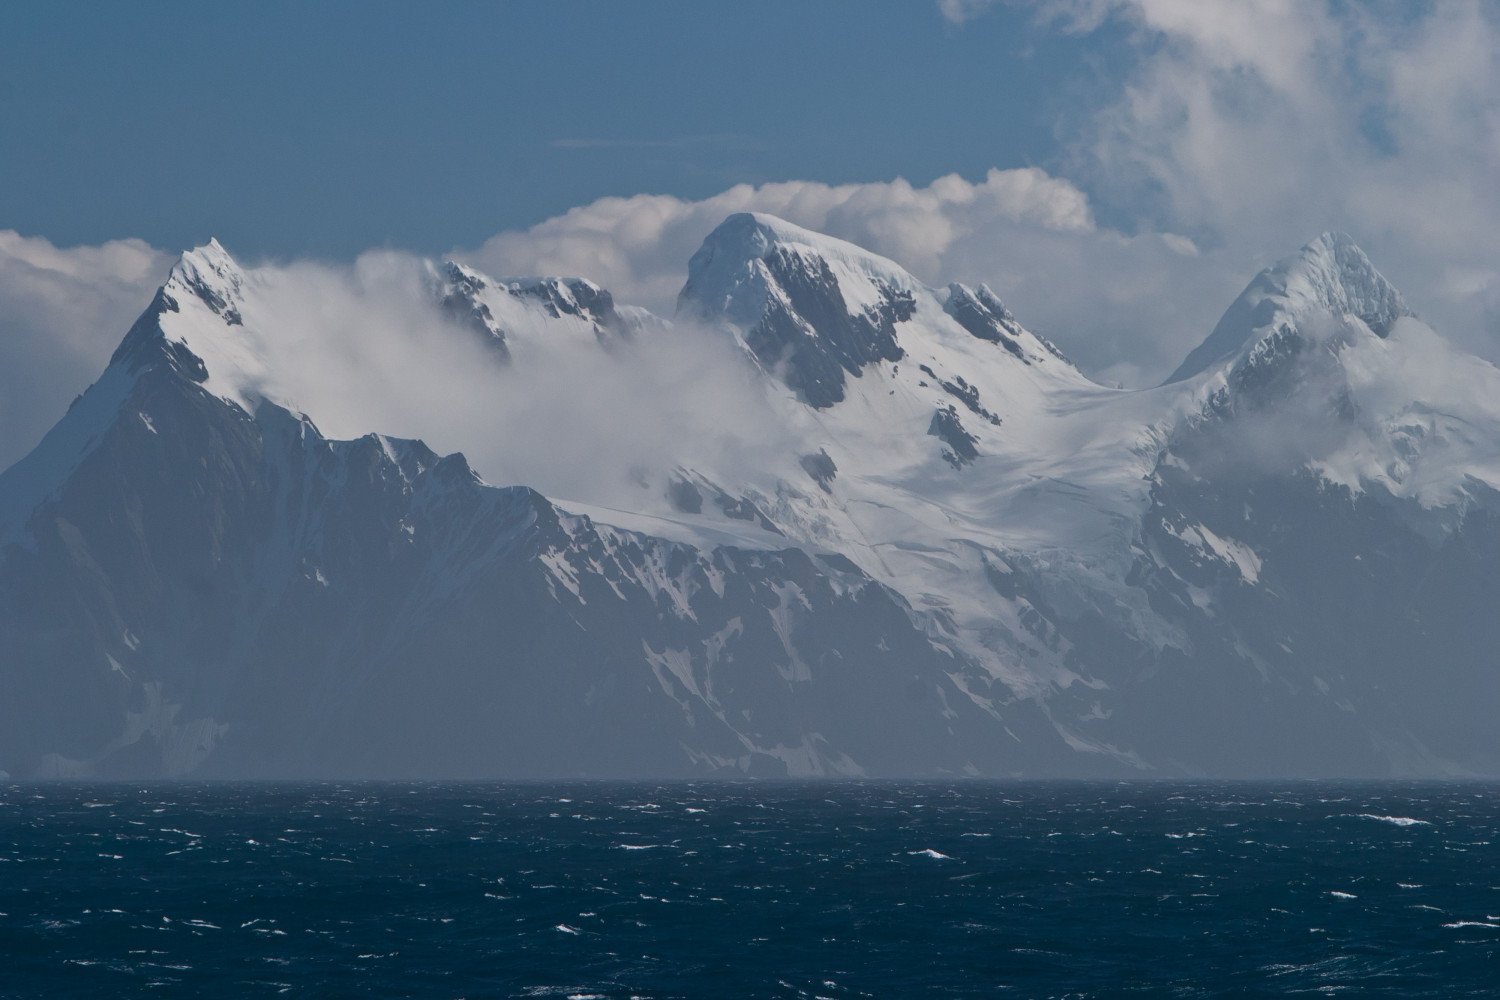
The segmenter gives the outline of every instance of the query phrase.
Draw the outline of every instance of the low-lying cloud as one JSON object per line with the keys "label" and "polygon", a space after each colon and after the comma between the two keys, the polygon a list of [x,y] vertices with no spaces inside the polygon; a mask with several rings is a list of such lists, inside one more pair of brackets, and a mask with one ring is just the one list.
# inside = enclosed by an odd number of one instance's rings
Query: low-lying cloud
{"label": "low-lying cloud", "polygon": [[550,328],[510,345],[516,359],[509,365],[480,333],[449,318],[438,306],[433,265],[409,254],[372,251],[347,266],[305,262],[254,268],[242,327],[213,332],[217,335],[249,337],[268,374],[260,389],[266,397],[307,413],[330,438],[351,438],[374,432],[421,439],[440,452],[461,451],[488,482],[529,484],[553,496],[604,504],[627,503],[636,489],[660,491],[676,462],[700,469],[757,469],[788,476],[794,467],[799,448],[771,410],[763,385],[731,339],[719,332],[678,325],[605,348],[588,336],[572,341]]}

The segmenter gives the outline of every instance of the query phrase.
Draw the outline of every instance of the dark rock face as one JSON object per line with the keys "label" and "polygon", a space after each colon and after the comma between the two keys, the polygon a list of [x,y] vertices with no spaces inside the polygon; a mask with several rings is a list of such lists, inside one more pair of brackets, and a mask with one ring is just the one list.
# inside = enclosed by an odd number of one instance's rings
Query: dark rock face
{"label": "dark rock face", "polygon": [[512,360],[510,340],[512,334],[481,294],[493,288],[514,299],[538,310],[541,315],[554,319],[573,317],[588,322],[600,344],[608,346],[618,340],[628,340],[635,335],[635,325],[620,315],[609,292],[583,279],[541,278],[502,282],[495,286],[480,274],[453,262],[448,262],[442,266],[435,293],[440,306],[447,315],[461,325],[471,329],[494,348],[503,362]]}
{"label": "dark rock face", "polygon": [[1067,648],[1069,665],[1101,686],[1063,690],[1047,702],[1054,718],[1069,721],[1078,736],[1204,775],[1232,777],[1500,773],[1500,746],[1494,738],[1494,706],[1500,703],[1500,672],[1495,669],[1500,624],[1481,608],[1500,590],[1500,493],[1473,481],[1459,505],[1428,508],[1373,484],[1359,493],[1321,478],[1305,466],[1307,451],[1336,444],[1357,414],[1342,384],[1332,345],[1284,326],[1228,373],[1225,387],[1208,399],[1201,414],[1177,427],[1155,468],[1127,581],[1175,633],[1169,645],[1112,620],[1106,604],[1081,609],[1055,600],[1045,568],[1019,563],[997,577],[996,590],[1025,598]]}
{"label": "dark rock face", "polygon": [[949,285],[950,294],[944,310],[976,338],[1000,345],[1019,360],[1029,363],[1019,343],[1020,330],[1012,315],[988,287],[983,285],[976,291],[959,284]]}
{"label": "dark rock face", "polygon": [[879,360],[898,361],[905,355],[896,339],[895,325],[912,317],[916,306],[909,292],[881,286],[882,303],[852,316],[836,279],[825,260],[806,257],[777,246],[764,260],[764,266],[786,298],[772,298],[762,319],[746,333],[746,344],[767,369],[784,372],[784,380],[804,402],[822,409],[844,400],[846,375],[858,376],[865,366]]}
{"label": "dark rock face", "polygon": [[616,311],[611,293],[583,279],[545,278],[507,283],[506,290],[515,298],[541,303],[546,314],[556,318],[566,315],[589,319],[601,331],[622,332],[627,328]]}
{"label": "dark rock face", "polygon": [[936,411],[929,425],[927,433],[940,439],[947,446],[942,452],[944,459],[955,468],[960,468],[978,457],[977,438],[965,429],[955,407],[951,405]]}
{"label": "dark rock face", "polygon": [[719,489],[712,490],[715,505],[729,518],[755,523],[760,529],[773,535],[784,536],[784,532],[772,522],[755,502],[746,497],[734,497]]}
{"label": "dark rock face", "polygon": [[932,368],[924,364],[919,366],[919,370],[937,383],[939,387],[963,404],[969,411],[996,426],[1001,425],[1001,418],[982,405],[978,388],[972,385],[962,375],[955,375],[953,379],[943,379],[934,372]]}
{"label": "dark rock face", "polygon": [[696,514],[701,512],[703,507],[703,498],[701,493],[693,483],[685,479],[675,479],[668,483],[667,493],[669,500],[674,508],[682,513]]}
{"label": "dark rock face", "polygon": [[163,364],[192,381],[202,383],[208,379],[208,372],[202,361],[183,346],[172,341],[164,341],[160,334],[159,323],[164,315],[181,311],[179,303],[164,288],[158,290],[151,304],[132,326],[112,357],[111,364],[135,373],[147,365]]}
{"label": "dark rock face", "polygon": [[507,363],[512,359],[504,330],[496,320],[490,307],[479,299],[479,293],[487,287],[483,278],[450,262],[442,270],[448,286],[439,291],[439,304],[446,314],[461,325],[466,326],[492,345],[502,361]]}
{"label": "dark rock face", "polygon": [[[975,290],[961,284],[953,283],[948,286],[949,295],[944,304],[944,311],[955,320],[969,333],[978,339],[997,344],[1023,363],[1030,364],[1036,359],[1028,356],[1021,343],[1024,331],[1009,310],[987,285],[982,284]],[[1033,333],[1032,335],[1048,353],[1061,360],[1067,360],[1063,353],[1052,343]]]}
{"label": "dark rock face", "polygon": [[825,450],[821,450],[816,453],[801,456],[799,463],[803,470],[812,477],[821,489],[828,493],[830,485],[837,476],[837,467],[834,461]]}
{"label": "dark rock face", "polygon": [[[1492,495],[1457,519],[1376,493],[1354,495],[1303,472],[1201,477],[1181,454],[1158,471],[1134,580],[1186,634],[1188,647],[1167,655],[1149,645],[1126,642],[1098,621],[1054,617],[1078,657],[1113,689],[1106,718],[1094,715],[1079,732],[1101,741],[1125,740],[1147,759],[1189,761],[1199,773],[1230,776],[1431,774],[1459,761],[1467,771],[1494,774],[1500,767],[1492,720],[1500,689],[1494,654],[1500,627],[1481,607],[1500,585],[1500,540]],[[1056,713],[1088,714],[1089,698],[1064,695],[1052,705]],[[1255,553],[1246,566],[1236,565],[1235,552]],[[1205,447],[1217,433],[1205,431],[1206,438],[1181,448]]]}

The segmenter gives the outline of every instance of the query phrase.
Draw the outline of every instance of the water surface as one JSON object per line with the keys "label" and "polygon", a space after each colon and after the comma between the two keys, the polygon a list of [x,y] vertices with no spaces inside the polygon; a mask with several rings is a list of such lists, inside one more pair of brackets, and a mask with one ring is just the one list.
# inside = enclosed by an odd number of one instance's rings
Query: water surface
{"label": "water surface", "polygon": [[1500,978],[1500,788],[1473,785],[832,783],[702,783],[678,784],[549,784],[61,785],[0,787],[0,996],[276,996],[664,998],[1320,995],[1416,997],[1495,996]]}

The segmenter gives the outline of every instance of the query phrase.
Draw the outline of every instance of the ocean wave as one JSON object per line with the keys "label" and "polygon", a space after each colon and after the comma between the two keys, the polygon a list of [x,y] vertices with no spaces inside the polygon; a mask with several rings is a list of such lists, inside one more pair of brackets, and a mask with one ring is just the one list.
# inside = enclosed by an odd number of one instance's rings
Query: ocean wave
{"label": "ocean wave", "polygon": [[1371,814],[1356,814],[1358,818],[1364,818],[1403,827],[1407,827],[1423,825],[1428,826],[1432,825],[1430,821],[1407,817]]}

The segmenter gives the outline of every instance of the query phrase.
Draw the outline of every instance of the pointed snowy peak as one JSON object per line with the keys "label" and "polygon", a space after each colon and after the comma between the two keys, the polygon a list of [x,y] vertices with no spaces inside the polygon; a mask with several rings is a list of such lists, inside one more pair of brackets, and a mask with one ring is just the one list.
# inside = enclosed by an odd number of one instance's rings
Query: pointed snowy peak
{"label": "pointed snowy peak", "polygon": [[143,314],[137,320],[113,355],[110,364],[133,372],[162,363],[195,382],[207,383],[212,375],[239,381],[237,368],[254,360],[245,356],[243,329],[246,288],[249,282],[245,271],[215,238],[208,243],[183,253]]}
{"label": "pointed snowy peak", "polygon": [[26,456],[0,475],[0,538],[11,539],[41,501],[54,492],[117,424],[157,433],[150,415],[129,405],[147,372],[207,387],[211,380],[210,359],[221,359],[224,353],[200,346],[216,339],[232,340],[243,333],[240,311],[246,279],[244,273],[216,240],[182,254],[144,312],[126,334],[101,377],[74,401],[62,418]]}
{"label": "pointed snowy peak", "polygon": [[1376,269],[1367,256],[1348,235],[1329,231],[1308,244],[1296,254],[1261,272],[1231,305],[1207,339],[1194,349],[1166,382],[1182,381],[1233,362],[1269,335],[1281,336],[1324,317],[1359,319],[1376,337],[1386,337],[1397,319],[1413,315],[1398,290]]}
{"label": "pointed snowy peak", "polygon": [[174,266],[167,283],[167,289],[184,291],[195,296],[230,325],[241,325],[242,318],[237,307],[243,303],[244,272],[216,238],[211,238],[207,244],[185,252]]}

